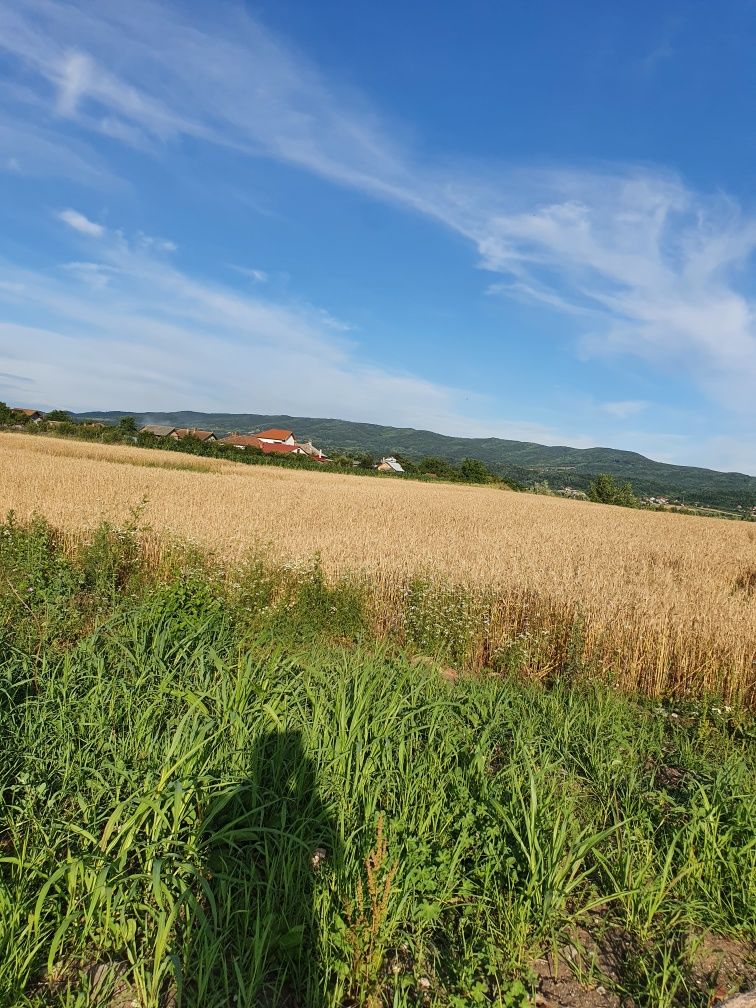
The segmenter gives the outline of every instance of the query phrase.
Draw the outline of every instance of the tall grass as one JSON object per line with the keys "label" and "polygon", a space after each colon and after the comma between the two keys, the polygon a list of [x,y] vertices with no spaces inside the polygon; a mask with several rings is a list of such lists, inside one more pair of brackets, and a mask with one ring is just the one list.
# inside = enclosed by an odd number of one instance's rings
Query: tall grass
{"label": "tall grass", "polygon": [[[638,1006],[708,1005],[714,980],[697,966],[696,945],[708,929],[748,946],[756,936],[756,865],[753,721],[746,712],[703,702],[661,705],[617,692],[577,672],[573,657],[544,684],[518,675],[531,659],[513,651],[499,674],[445,682],[430,665],[414,666],[404,643],[374,637],[371,599],[358,584],[327,582],[318,568],[273,570],[258,562],[224,573],[199,553],[179,547],[153,554],[134,529],[102,528],[71,551],[45,522],[0,528],[0,999],[2,1005],[266,1006],[487,1005],[524,1007],[532,1002],[537,956],[568,943],[581,948],[586,936],[612,953],[613,969],[596,977]],[[416,616],[403,631],[413,646],[431,647],[427,617]],[[410,586],[416,603],[428,587]]]}

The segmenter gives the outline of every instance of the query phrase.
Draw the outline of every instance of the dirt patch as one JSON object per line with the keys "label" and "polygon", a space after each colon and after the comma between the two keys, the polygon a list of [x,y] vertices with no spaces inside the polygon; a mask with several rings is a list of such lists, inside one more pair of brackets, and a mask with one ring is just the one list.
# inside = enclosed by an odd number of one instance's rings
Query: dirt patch
{"label": "dirt patch", "polygon": [[[535,1004],[540,1008],[627,1008],[636,1003],[628,992],[635,987],[632,967],[633,955],[637,950],[635,940],[620,929],[609,926],[600,928],[600,934],[594,935],[583,929],[576,930],[572,945],[561,948],[556,955],[546,956],[534,962],[532,967],[538,978]],[[694,992],[691,1003],[707,1008],[730,1005],[730,997],[740,992],[747,992],[756,987],[756,944],[716,935],[707,935],[692,940],[694,952],[689,974],[690,990]],[[740,1002],[735,1001],[732,1008],[740,1008]],[[756,994],[752,994],[754,1008],[756,1008]]]}
{"label": "dirt patch", "polygon": [[[756,987],[756,944],[716,935],[706,935],[702,940],[695,957],[694,974],[701,985],[713,990],[712,1006],[722,1004],[732,994],[750,990]],[[756,1006],[756,995],[753,1002]]]}
{"label": "dirt patch", "polygon": [[[618,996],[601,983],[599,976],[603,969],[591,956],[589,961],[569,947],[562,950],[556,957],[552,956],[543,957],[533,964],[533,968],[538,977],[535,1005],[539,1008],[619,1008],[621,1002]],[[575,970],[586,973],[579,980],[575,974]],[[609,973],[609,963],[604,963],[607,973]]]}

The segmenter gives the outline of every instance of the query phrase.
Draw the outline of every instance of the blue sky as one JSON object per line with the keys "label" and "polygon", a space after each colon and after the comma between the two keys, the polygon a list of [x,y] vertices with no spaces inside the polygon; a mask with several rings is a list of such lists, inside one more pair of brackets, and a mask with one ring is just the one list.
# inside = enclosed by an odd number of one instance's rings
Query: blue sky
{"label": "blue sky", "polygon": [[652,4],[453,2],[262,0],[256,4],[17,0],[0,11],[0,400],[43,408],[284,412],[422,427],[448,433],[633,449],[666,461],[756,473],[756,207],[753,199],[756,7],[748,0]]}

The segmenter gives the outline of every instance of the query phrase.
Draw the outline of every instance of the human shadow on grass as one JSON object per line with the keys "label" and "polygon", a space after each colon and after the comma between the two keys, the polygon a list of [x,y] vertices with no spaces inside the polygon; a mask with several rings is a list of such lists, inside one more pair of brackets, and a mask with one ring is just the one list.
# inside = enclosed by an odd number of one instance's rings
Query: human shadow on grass
{"label": "human shadow on grass", "polygon": [[331,874],[341,859],[336,829],[319,797],[315,770],[304,749],[300,731],[285,731],[265,733],[250,752],[246,777],[216,797],[203,815],[202,832],[207,868],[201,897],[187,917],[186,939],[182,944],[182,981],[178,990],[178,1008],[229,1008],[322,1008],[328,978],[323,975],[320,916]]}

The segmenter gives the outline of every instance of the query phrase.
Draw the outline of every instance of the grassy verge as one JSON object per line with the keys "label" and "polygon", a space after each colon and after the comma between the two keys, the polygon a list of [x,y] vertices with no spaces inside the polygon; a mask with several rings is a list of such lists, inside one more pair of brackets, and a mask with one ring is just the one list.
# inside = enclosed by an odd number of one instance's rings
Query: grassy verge
{"label": "grassy verge", "polygon": [[274,569],[254,560],[231,576],[180,546],[154,554],[133,528],[99,530],[73,550],[41,521],[21,528],[11,521],[0,527],[0,1005],[190,1006],[494,1005],[521,1008],[533,1002],[539,956],[571,948],[567,967],[586,985],[649,1007],[710,1005],[717,972],[699,955],[709,933],[729,937],[747,970],[756,932],[755,729],[748,713],[703,700],[664,704],[618,693],[567,666],[535,684],[520,676],[517,653],[497,674],[444,680],[433,663],[413,664],[409,656],[422,646],[447,659],[455,656],[449,641],[422,637],[422,628],[376,637],[370,595],[356,582],[326,583],[318,569]]}

